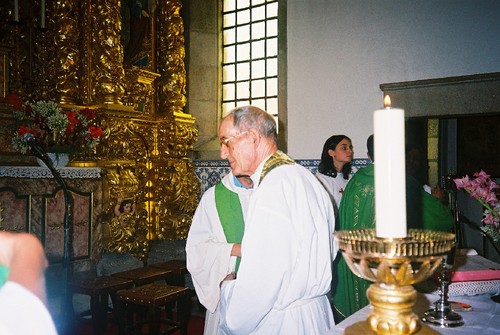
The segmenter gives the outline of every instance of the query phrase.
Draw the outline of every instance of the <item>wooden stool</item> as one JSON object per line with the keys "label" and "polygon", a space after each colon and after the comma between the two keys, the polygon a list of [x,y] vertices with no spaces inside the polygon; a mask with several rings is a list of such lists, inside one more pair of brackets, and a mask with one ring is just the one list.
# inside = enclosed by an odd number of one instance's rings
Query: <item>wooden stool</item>
{"label": "wooden stool", "polygon": [[[189,289],[185,287],[173,286],[162,284],[152,283],[129,289],[122,290],[117,292],[118,305],[121,312],[119,314],[122,319],[120,333],[124,332],[130,328],[140,332],[143,324],[149,323],[149,334],[160,334],[160,324],[166,324],[167,328],[161,334],[168,334],[179,329],[182,335],[187,335],[187,326],[191,312],[191,301]],[[141,319],[136,314],[136,320],[128,326],[127,321],[132,321],[131,319],[127,320],[125,309],[133,308],[136,312],[139,307],[147,307],[146,319]],[[168,305],[172,307],[174,303],[177,303],[177,314],[176,318],[161,318],[161,307]]]}
{"label": "wooden stool", "polygon": [[186,286],[185,274],[188,274],[186,263],[186,260],[171,260],[169,261],[152,264],[150,264],[151,267],[155,267],[171,271],[172,273],[171,277],[172,279],[167,282],[172,285],[181,286]]}
{"label": "wooden stool", "polygon": [[132,280],[135,286],[139,286],[161,280],[166,280],[168,276],[172,271],[159,268],[155,267],[145,266],[147,267],[143,267],[121,272],[115,273],[110,276],[117,277]]}
{"label": "wooden stool", "polygon": [[[123,289],[132,288],[134,284],[132,280],[117,277],[103,276],[88,278],[75,280],[69,283],[69,286],[71,297],[75,294],[81,294],[90,296],[90,313],[92,320],[94,334],[98,334],[102,331],[106,324],[106,320],[108,308],[108,295],[110,296],[114,306],[116,299],[116,292]],[[82,313],[81,316],[87,315],[86,313]]]}

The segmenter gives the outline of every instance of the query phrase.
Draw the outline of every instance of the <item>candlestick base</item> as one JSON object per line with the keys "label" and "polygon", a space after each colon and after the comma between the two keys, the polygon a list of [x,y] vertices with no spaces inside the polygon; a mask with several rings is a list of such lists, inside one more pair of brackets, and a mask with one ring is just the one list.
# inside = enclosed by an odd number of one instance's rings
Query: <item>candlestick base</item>
{"label": "candlestick base", "polygon": [[[348,327],[344,331],[343,335],[361,335],[359,334],[368,335],[377,335],[377,333],[372,330],[369,325],[367,321],[360,321]],[[440,333],[427,326],[423,325],[416,331],[415,335],[439,335]]]}
{"label": "candlestick base", "polygon": [[[375,282],[367,289],[367,296],[374,309],[368,315],[366,323],[374,333],[387,335],[391,334],[404,335],[417,334],[421,326],[418,317],[412,310],[417,298],[416,291],[412,285],[426,279],[440,266],[443,257],[453,248],[455,238],[454,234],[434,231],[411,229],[407,238],[376,238],[374,229],[363,229],[361,230],[346,230],[335,232],[336,240],[346,262],[353,273],[362,278]],[[361,331],[357,334],[366,334]]]}

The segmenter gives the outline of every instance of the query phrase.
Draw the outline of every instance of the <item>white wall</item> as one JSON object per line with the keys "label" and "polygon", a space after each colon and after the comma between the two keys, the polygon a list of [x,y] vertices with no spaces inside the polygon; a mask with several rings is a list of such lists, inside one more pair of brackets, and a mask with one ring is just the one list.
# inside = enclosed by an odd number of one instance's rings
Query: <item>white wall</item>
{"label": "white wall", "polygon": [[[483,73],[500,71],[500,1],[496,0],[287,0],[288,62],[288,154],[297,159],[319,159],[324,140],[333,134],[345,134],[352,138],[355,149],[355,157],[366,157],[366,137],[373,132],[372,114],[375,109],[382,107],[382,93],[379,88],[380,83],[397,82]],[[397,101],[393,101],[393,106],[397,107]]]}

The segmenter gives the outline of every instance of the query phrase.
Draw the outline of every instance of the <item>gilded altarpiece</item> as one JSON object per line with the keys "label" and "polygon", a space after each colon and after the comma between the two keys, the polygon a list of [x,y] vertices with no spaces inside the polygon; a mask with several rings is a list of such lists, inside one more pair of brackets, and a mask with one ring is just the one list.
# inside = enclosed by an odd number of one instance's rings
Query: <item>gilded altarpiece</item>
{"label": "gilded altarpiece", "polygon": [[[6,32],[0,43],[10,49],[8,75],[9,91],[31,100],[51,100],[61,103],[64,108],[91,108],[97,111],[104,134],[96,150],[73,157],[70,164],[78,167],[95,166],[101,168],[102,184],[102,215],[99,219],[102,225],[103,248],[110,251],[131,253],[141,258],[146,256],[149,242],[154,239],[167,240],[185,239],[199,198],[200,186],[191,161],[188,156],[197,137],[194,117],[183,112],[186,101],[185,93],[186,81],[183,19],[180,15],[182,0],[157,1],[83,0],[45,0],[45,14],[40,12],[40,2],[36,1],[19,1],[19,21],[12,20],[12,8],[6,6],[0,10],[2,32]],[[9,130],[3,126],[0,130],[1,156],[8,165],[33,164],[33,158],[21,157],[8,148]],[[9,124],[9,107],[0,100],[0,116],[2,124]],[[135,206],[131,213],[121,213],[118,205],[125,200],[132,200]],[[50,209],[53,200],[47,198],[46,211]],[[88,209],[88,203],[81,203],[82,208]],[[86,249],[72,251],[85,254]],[[122,214],[126,214],[126,220],[121,220]],[[89,232],[82,229],[81,234],[85,235]]]}

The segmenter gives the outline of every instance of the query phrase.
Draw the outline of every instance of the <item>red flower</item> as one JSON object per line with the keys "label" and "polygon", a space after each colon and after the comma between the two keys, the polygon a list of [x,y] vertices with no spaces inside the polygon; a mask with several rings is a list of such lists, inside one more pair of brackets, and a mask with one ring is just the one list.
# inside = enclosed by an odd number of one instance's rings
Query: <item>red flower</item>
{"label": "red flower", "polygon": [[33,111],[31,106],[30,105],[26,105],[25,108],[25,112],[27,115],[27,116],[31,117],[33,115]]}
{"label": "red flower", "polygon": [[93,139],[100,137],[103,133],[103,130],[99,127],[91,126],[89,128],[90,135],[92,140]]}
{"label": "red flower", "polygon": [[24,126],[20,126],[20,128],[18,130],[18,134],[21,138],[22,137],[26,134],[28,133],[32,133],[32,130],[28,127]]}
{"label": "red flower", "polygon": [[28,133],[32,134],[35,138],[39,138],[41,136],[41,132],[37,130],[24,126],[20,126],[17,132],[17,133],[19,137],[24,138],[24,135]]}
{"label": "red flower", "polygon": [[71,111],[67,111],[66,114],[69,120],[69,124],[66,130],[66,134],[67,132],[68,134],[73,132],[76,125],[80,122],[77,117],[77,115],[75,112]]}
{"label": "red flower", "polygon": [[39,101],[31,103],[30,102],[24,103],[16,94],[10,94],[8,100],[17,110],[13,113],[17,130],[12,142],[13,148],[22,153],[28,152],[30,148],[25,140],[25,135],[28,133],[32,134],[45,149],[59,149],[80,151],[87,148],[92,149],[98,144],[99,138],[103,133],[102,129],[89,122],[90,119],[97,119],[96,112],[88,108],[81,110],[74,109],[70,110],[66,110],[62,108],[57,103],[50,101]]}
{"label": "red flower", "polygon": [[89,121],[95,118],[96,118],[97,115],[94,110],[87,108],[86,108],[81,111],[81,114],[85,116],[85,118]]}

